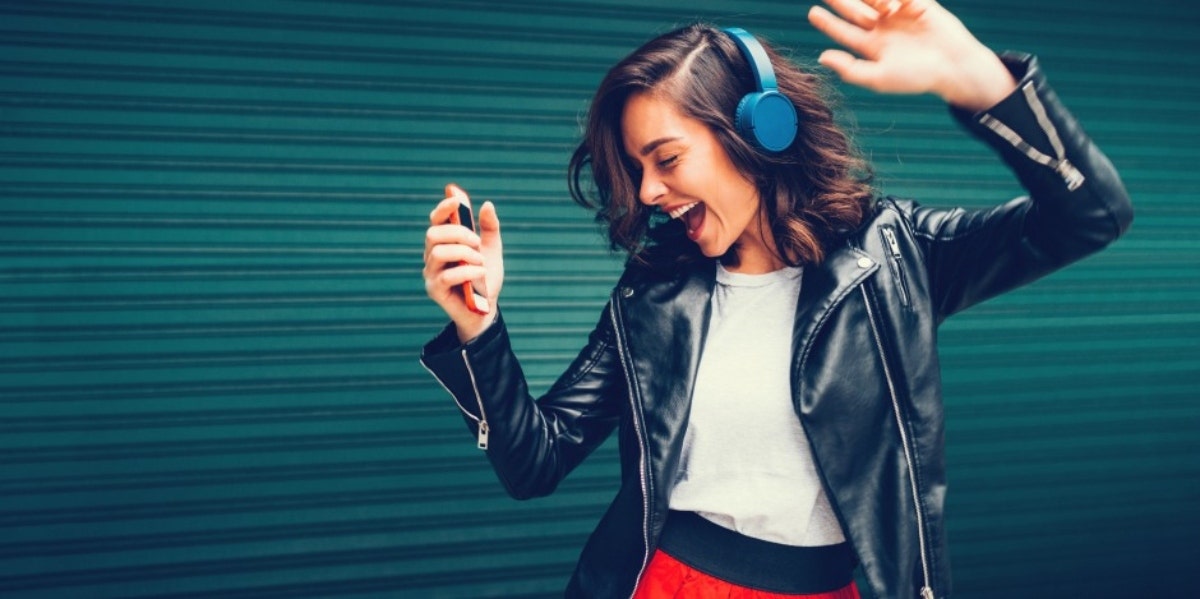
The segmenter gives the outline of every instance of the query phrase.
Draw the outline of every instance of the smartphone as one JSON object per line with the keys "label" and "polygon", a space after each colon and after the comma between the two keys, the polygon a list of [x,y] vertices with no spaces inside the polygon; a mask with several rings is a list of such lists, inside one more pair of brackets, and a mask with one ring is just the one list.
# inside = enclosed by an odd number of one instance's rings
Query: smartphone
{"label": "smartphone", "polygon": [[[490,311],[488,299],[476,291],[474,284],[470,282],[466,282],[461,285],[461,291],[468,309],[477,314],[486,314]],[[460,202],[456,211],[452,213],[449,222],[463,226],[475,233],[475,228],[473,216],[470,206]]]}

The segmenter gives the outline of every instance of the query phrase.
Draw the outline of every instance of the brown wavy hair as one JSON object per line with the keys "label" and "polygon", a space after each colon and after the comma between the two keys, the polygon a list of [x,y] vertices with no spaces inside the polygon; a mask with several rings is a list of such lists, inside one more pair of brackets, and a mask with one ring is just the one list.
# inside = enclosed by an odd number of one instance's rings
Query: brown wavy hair
{"label": "brown wavy hair", "polygon": [[[798,114],[799,130],[795,141],[781,153],[771,154],[758,150],[737,133],[733,115],[742,96],[757,89],[750,66],[730,36],[711,26],[694,24],[665,34],[644,44],[609,70],[590,104],[584,137],[571,158],[568,169],[569,192],[576,202],[596,212],[596,220],[605,227],[612,250],[624,249],[634,262],[647,263],[661,257],[676,263],[702,258],[697,246],[687,240],[682,222],[663,220],[637,199],[641,180],[625,153],[621,132],[621,118],[626,101],[635,93],[651,91],[673,101],[683,114],[709,126],[737,169],[755,184],[767,215],[778,255],[788,266],[820,262],[832,243],[861,224],[873,203],[872,172],[844,131],[835,123],[828,86],[815,74],[803,71],[763,43],[776,74],[779,91],[791,99]],[[721,260],[727,264],[736,264],[736,245]]]}

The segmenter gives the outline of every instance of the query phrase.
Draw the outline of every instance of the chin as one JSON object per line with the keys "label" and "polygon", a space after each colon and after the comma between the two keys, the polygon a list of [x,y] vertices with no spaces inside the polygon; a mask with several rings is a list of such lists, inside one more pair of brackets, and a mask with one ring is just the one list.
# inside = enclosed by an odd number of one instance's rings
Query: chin
{"label": "chin", "polygon": [[709,258],[721,258],[730,253],[730,247],[726,246],[715,246],[707,244],[703,245],[699,245],[700,250],[703,255]]}

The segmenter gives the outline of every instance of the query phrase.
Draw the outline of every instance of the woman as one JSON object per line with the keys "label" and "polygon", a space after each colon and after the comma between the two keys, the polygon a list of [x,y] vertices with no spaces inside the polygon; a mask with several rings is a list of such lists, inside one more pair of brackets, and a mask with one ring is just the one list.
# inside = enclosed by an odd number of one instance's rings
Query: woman
{"label": "woman", "polygon": [[[631,258],[585,348],[544,397],[532,401],[497,309],[481,314],[468,310],[457,287],[468,280],[484,285],[489,306],[496,307],[503,276],[499,221],[490,202],[480,209],[480,235],[445,223],[466,194],[452,185],[430,216],[424,270],[427,291],[453,322],[423,350],[422,361],[453,395],[507,490],[517,498],[545,495],[611,433],[618,429],[622,469],[620,490],[584,548],[566,594],[581,597],[738,596],[858,597],[851,575],[857,563],[879,597],[946,597],[950,591],[942,509],[945,492],[940,378],[935,343],[937,325],[952,313],[1047,274],[1104,247],[1127,229],[1133,212],[1115,171],[1049,89],[1033,57],[993,54],[933,0],[828,0],[838,16],[816,6],[808,13],[812,25],[855,53],[827,50],[819,61],[846,81],[884,93],[936,93],[964,127],[995,148],[1030,194],[983,212],[933,209],[893,198],[873,198],[865,167],[835,124],[816,79],[736,33],[694,25],[654,39],[611,69],[592,102],[586,135],[570,164],[575,200],[595,208],[613,243]],[[799,123],[795,139],[758,139],[758,131],[736,128],[738,99],[765,81],[768,58]]]}

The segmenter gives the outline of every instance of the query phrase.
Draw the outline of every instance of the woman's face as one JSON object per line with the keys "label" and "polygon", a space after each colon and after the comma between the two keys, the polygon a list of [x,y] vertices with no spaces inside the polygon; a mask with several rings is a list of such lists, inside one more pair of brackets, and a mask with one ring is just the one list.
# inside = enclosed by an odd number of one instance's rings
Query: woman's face
{"label": "woman's face", "polygon": [[639,200],[648,206],[655,207],[684,223],[689,238],[698,245],[704,256],[721,257],[737,241],[739,264],[733,270],[744,272],[768,272],[782,266],[782,262],[775,258],[774,244],[756,188],[750,180],[739,172],[712,132],[705,124],[684,115],[664,96],[640,91],[629,98],[622,113],[622,135],[625,152],[640,174]]}

